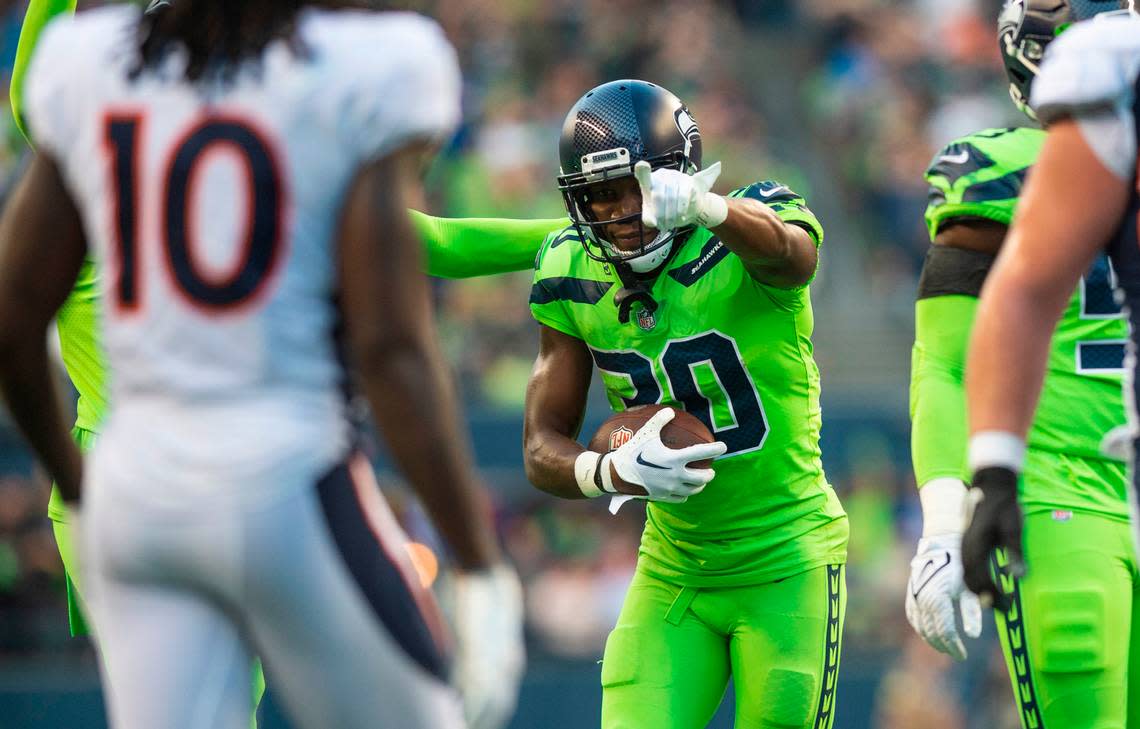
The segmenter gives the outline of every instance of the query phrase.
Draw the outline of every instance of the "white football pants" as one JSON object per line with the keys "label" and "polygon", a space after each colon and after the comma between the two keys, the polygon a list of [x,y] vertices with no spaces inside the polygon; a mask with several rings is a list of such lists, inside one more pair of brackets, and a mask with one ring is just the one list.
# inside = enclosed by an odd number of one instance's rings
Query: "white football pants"
{"label": "white football pants", "polygon": [[404,551],[405,538],[383,500],[365,460],[358,458],[304,488],[282,489],[281,497],[255,504],[227,501],[176,509],[147,502],[137,484],[125,484],[112,468],[91,468],[81,513],[82,562],[91,610],[103,659],[104,682],[111,726],[118,729],[248,729],[250,707],[250,665],[253,654],[262,659],[275,692],[298,729],[447,729],[464,726],[458,696],[445,680],[447,636],[433,597],[420,586]]}

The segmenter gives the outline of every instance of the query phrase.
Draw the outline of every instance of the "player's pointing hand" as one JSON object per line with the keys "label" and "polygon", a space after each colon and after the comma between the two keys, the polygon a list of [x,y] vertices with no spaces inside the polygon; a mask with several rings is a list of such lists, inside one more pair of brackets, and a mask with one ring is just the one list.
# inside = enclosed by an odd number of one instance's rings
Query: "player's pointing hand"
{"label": "player's pointing hand", "polygon": [[642,199],[642,221],[648,227],[660,230],[671,230],[697,225],[704,227],[714,227],[724,222],[728,213],[728,206],[725,198],[709,191],[722,170],[719,161],[692,175],[669,169],[652,170],[649,163],[643,160],[634,165],[634,173],[641,189]]}

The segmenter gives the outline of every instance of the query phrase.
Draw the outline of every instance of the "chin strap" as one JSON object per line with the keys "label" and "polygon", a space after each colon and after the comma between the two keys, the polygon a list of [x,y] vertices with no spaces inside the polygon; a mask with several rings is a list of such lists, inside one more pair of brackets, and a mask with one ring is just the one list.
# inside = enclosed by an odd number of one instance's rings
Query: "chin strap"
{"label": "chin strap", "polygon": [[610,262],[623,286],[615,294],[614,302],[618,309],[618,319],[620,324],[629,324],[631,317],[633,304],[640,303],[651,315],[659,308],[659,304],[653,297],[650,291],[652,284],[692,234],[692,230],[679,231],[673,240],[669,252],[662,262],[651,271],[643,273],[635,272],[627,262]]}
{"label": "chin strap", "polygon": [[618,263],[613,265],[622,284],[621,288],[615,293],[614,302],[618,309],[618,319],[620,324],[626,324],[630,322],[633,305],[640,302],[647,311],[653,313],[658,309],[659,305],[652,295],[646,284],[652,282],[656,277],[646,279],[632,270],[627,263]]}
{"label": "chin strap", "polygon": [[647,311],[651,313],[655,312],[659,305],[648,290],[639,284],[632,287],[623,286],[615,295],[615,303],[618,307],[618,319],[621,324],[629,324],[633,305],[640,302]]}

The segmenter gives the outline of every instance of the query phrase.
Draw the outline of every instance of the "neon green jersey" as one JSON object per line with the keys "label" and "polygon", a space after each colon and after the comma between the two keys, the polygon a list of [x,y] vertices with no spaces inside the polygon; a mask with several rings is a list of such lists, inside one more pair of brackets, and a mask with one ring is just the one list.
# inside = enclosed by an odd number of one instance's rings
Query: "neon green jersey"
{"label": "neon green jersey", "polygon": [[[1108,258],[1101,256],[1081,280],[1060,321],[1052,341],[1045,383],[1028,440],[1030,450],[1105,461],[1099,446],[1106,433],[1125,423],[1121,384],[1127,327],[1114,296]],[[948,223],[978,217],[1009,225],[1012,220],[1024,178],[1037,157],[1046,134],[1039,129],[1019,128],[986,130],[957,140],[939,152],[925,176],[931,187],[926,222],[932,239]],[[1077,509],[1127,516],[1124,469],[1122,464],[1110,471],[1120,476],[1105,480],[1103,468],[1057,470],[1054,474],[1035,474],[1023,484],[1022,502],[1026,510]],[[932,449],[961,449],[958,457],[964,466],[965,443],[945,438],[948,427],[917,436],[930,440]],[[1036,462],[1057,463],[1056,459],[1036,458],[1030,453],[1027,470]],[[965,419],[964,409],[957,417]]]}
{"label": "neon green jersey", "polygon": [[[105,362],[99,339],[97,275],[94,262],[87,260],[83,264],[71,293],[57,314],[57,328],[63,361],[69,377],[78,394],[76,429],[97,433],[99,424],[106,410]],[[60,492],[53,487],[49,501],[48,514],[54,521],[67,521],[67,512]]]}
{"label": "neon green jersey", "polygon": [[[649,503],[641,550],[644,568],[659,576],[693,586],[722,586],[769,582],[822,565],[845,562],[848,524],[840,503],[826,479],[820,460],[819,374],[812,353],[813,316],[807,287],[785,291],[754,282],[738,257],[707,229],[698,228],[679,248],[651,287],[657,311],[635,310],[628,324],[619,324],[613,295],[621,288],[611,267],[587,256],[573,227],[551,233],[540,254],[531,297],[532,314],[540,323],[580,339],[590,348],[614,411],[648,403],[663,403],[687,410],[703,421],[729,449],[714,465],[717,477],[700,493],[683,504]],[[818,241],[823,229],[801,199],[778,183],[764,182],[733,192],[765,202],[785,220],[806,227]]]}
{"label": "neon green jersey", "polygon": [[95,264],[88,259],[83,265],[72,291],[57,315],[57,326],[64,365],[72,382],[79,394],[76,427],[91,431],[98,431],[100,422],[106,410],[104,381],[105,377],[105,359],[99,342],[98,285]]}

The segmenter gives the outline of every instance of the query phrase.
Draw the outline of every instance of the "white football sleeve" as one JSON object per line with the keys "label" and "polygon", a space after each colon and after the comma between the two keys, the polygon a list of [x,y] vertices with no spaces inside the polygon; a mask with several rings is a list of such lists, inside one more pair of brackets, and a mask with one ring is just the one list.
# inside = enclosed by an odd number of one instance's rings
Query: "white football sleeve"
{"label": "white football sleeve", "polygon": [[384,49],[386,54],[374,48],[365,48],[352,59],[352,67],[345,69],[342,93],[337,108],[343,141],[355,149],[359,158],[365,160],[380,157],[414,139],[445,139],[459,122],[461,79],[455,51],[437,24],[420,16],[409,14],[403,20],[405,27],[400,34],[400,47]]}
{"label": "white football sleeve", "polygon": [[80,130],[77,125],[81,116],[74,107],[82,101],[84,84],[82,79],[77,76],[81,69],[74,69],[71,59],[79,56],[74,47],[73,35],[74,19],[72,15],[62,15],[51,21],[45,29],[37,43],[24,84],[24,110],[28,130],[37,147],[57,157],[62,155],[66,144],[77,138]]}

